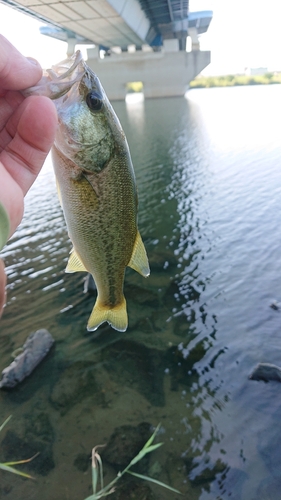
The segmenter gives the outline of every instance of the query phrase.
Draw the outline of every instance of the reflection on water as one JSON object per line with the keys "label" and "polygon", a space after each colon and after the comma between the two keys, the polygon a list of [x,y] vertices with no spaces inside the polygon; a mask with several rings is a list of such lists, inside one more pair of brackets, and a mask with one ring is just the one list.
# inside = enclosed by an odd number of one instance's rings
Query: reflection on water
{"label": "reflection on water", "polygon": [[[81,500],[90,494],[90,452],[92,446],[107,442],[116,427],[147,422],[154,426],[161,422],[161,440],[165,445],[151,456],[144,472],[181,490],[184,498],[206,500],[233,498],[238,499],[279,499],[281,482],[279,453],[281,438],[279,427],[281,409],[278,383],[249,382],[248,375],[258,361],[280,364],[280,316],[268,306],[274,299],[280,300],[280,227],[281,172],[279,168],[281,153],[278,124],[281,104],[281,87],[259,87],[193,90],[185,98],[149,100],[135,103],[115,103],[115,108],[126,133],[135,166],[139,195],[139,227],[147,248],[152,272],[147,281],[128,268],[124,292],[128,301],[129,329],[124,335],[105,326],[93,334],[87,333],[85,325],[96,297],[83,294],[83,273],[65,275],[64,270],[71,247],[56,194],[50,158],[46,163],[41,175],[27,196],[25,218],[17,232],[2,252],[8,272],[8,301],[1,323],[1,369],[11,362],[10,353],[22,344],[30,332],[43,327],[49,329],[56,341],[56,347],[33,375],[13,392],[0,392],[0,423],[11,413],[13,417],[0,445],[0,460],[21,459],[40,451],[40,455],[26,468],[38,478],[36,483],[0,474],[0,497],[26,499]],[[180,496],[150,485],[156,499],[176,499]],[[106,482],[117,472],[105,459]]]}

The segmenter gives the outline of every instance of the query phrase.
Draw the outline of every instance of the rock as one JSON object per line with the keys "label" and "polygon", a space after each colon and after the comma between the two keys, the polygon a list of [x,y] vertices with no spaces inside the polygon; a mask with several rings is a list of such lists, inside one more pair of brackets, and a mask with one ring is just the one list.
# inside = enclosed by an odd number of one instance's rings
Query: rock
{"label": "rock", "polygon": [[[139,453],[152,434],[152,428],[150,424],[145,421],[137,426],[125,425],[116,428],[111,436],[110,435],[109,441],[105,448],[101,452],[102,460],[104,460],[111,465],[118,471],[120,471],[126,467],[135,456]],[[145,456],[142,461],[145,461]],[[149,455],[146,455],[147,458]]]}
{"label": "rock", "polygon": [[119,484],[119,481],[116,486],[116,490],[114,494],[109,496],[113,500],[155,500],[155,496],[148,485],[144,481],[131,480],[127,481],[123,481],[123,484]]}
{"label": "rock", "polygon": [[21,350],[22,352],[18,355],[16,357],[12,363],[2,371],[2,377],[0,383],[0,388],[10,388],[14,387],[30,375],[35,368],[44,358],[48,353],[54,342],[52,335],[45,329],[41,329],[29,335]]}
{"label": "rock", "polygon": [[262,380],[266,382],[272,380],[276,381],[281,382],[281,368],[273,364],[267,363],[259,363],[253,370],[251,374],[249,375],[249,379],[254,380],[258,380],[256,381]]}
{"label": "rock", "polygon": [[270,305],[270,307],[274,310],[278,310],[280,309],[279,304],[275,299]]}
{"label": "rock", "polygon": [[[213,482],[216,478],[217,475],[222,474],[227,471],[227,464],[223,462],[219,459],[217,459],[217,461],[213,464],[211,464],[206,467],[195,475],[196,476],[189,480],[191,480],[193,485],[198,485],[202,486],[204,484]],[[196,467],[192,472],[196,473]]]}

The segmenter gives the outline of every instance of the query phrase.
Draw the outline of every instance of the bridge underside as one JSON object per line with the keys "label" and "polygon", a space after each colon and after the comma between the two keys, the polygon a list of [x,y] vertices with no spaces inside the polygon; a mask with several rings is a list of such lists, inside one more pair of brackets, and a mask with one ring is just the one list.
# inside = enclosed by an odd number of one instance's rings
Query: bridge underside
{"label": "bridge underside", "polygon": [[[96,47],[88,50],[89,64],[99,76],[110,99],[124,99],[128,82],[142,82],[145,97],[154,97],[183,95],[188,88],[189,82],[210,63],[210,52],[200,52],[198,35],[207,31],[212,18],[212,12],[208,11],[188,13],[188,0],[22,0],[0,0],[12,7],[45,22],[47,26],[40,28],[42,34],[63,40],[68,43],[68,56],[73,53],[77,43],[91,44]],[[192,52],[186,53],[186,42],[187,34],[192,38]],[[101,59],[101,54],[106,56]]]}

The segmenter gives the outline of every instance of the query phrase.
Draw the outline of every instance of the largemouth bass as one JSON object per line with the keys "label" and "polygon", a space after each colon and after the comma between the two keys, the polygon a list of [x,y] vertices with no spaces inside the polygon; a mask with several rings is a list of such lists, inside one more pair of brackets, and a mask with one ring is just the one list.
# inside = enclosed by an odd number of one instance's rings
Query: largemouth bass
{"label": "largemouth bass", "polygon": [[96,74],[89,68],[78,51],[74,56],[49,69],[37,85],[25,91],[25,95],[45,95],[54,100],[58,114],[59,124],[52,152],[53,161],[60,199],[73,248],[65,272],[87,271],[92,274],[97,288],[97,299],[87,325],[89,331],[95,330],[106,321],[118,331],[126,331],[128,323],[125,298],[123,292],[125,270],[128,265],[146,278],[150,272],[146,252],[137,225],[137,195],[134,172],[126,138],[119,121]]}

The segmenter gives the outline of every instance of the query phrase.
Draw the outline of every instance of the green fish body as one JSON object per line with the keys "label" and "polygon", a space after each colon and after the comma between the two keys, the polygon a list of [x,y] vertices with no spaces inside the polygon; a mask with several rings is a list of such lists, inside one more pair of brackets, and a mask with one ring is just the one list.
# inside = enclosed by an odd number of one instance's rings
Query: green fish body
{"label": "green fish body", "polygon": [[47,95],[54,100],[58,111],[59,125],[52,154],[59,195],[73,249],[67,265],[66,272],[86,271],[92,274],[97,288],[97,299],[87,325],[89,331],[95,330],[106,321],[118,331],[125,331],[128,324],[125,298],[123,292],[125,269],[130,266],[145,277],[150,273],[146,252],[137,227],[137,196],[134,172],[126,138],[119,121],[97,77],[82,59],[79,51],[74,57],[52,68],[47,78],[43,77],[42,83],[25,94],[38,93]]}

